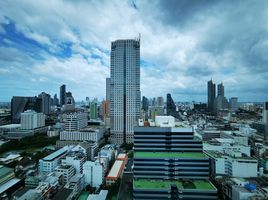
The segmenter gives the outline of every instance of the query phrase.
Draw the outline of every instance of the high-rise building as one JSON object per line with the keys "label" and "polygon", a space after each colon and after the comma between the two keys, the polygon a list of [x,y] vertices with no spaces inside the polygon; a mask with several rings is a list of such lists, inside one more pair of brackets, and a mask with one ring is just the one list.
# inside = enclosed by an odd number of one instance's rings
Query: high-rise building
{"label": "high-rise building", "polygon": [[111,43],[111,99],[110,113],[111,121],[111,142],[116,144],[131,143],[133,140],[133,130],[135,123],[136,125],[140,116],[140,39],[127,39],[125,40],[117,40]]}
{"label": "high-rise building", "polygon": [[66,94],[65,92],[65,99],[64,110],[68,110],[70,111],[75,110],[75,101],[73,97],[71,92],[67,92]]}
{"label": "high-rise building", "polygon": [[164,106],[164,98],[162,97],[157,97],[157,106],[160,107]]}
{"label": "high-rise building", "polygon": [[65,105],[66,97],[66,85],[62,85],[60,88],[60,104],[61,106]]}
{"label": "high-rise building", "polygon": [[264,124],[268,124],[268,102],[266,102],[264,103],[263,112],[263,122]]}
{"label": "high-rise building", "polygon": [[31,130],[45,126],[45,115],[42,113],[38,113],[32,110],[28,110],[22,113],[21,114],[21,129],[26,130]]}
{"label": "high-rise building", "polygon": [[73,112],[75,113],[70,113],[66,115],[65,123],[65,131],[74,131],[79,130],[87,126],[87,114],[84,112]]}
{"label": "high-rise building", "polygon": [[43,99],[42,100],[42,113],[46,114],[46,115],[50,114],[51,110],[51,99],[50,95],[44,92],[43,91],[40,95],[39,93],[39,98]]}
{"label": "high-rise building", "polygon": [[169,115],[179,119],[180,118],[179,114],[176,110],[176,106],[174,102],[172,96],[171,98],[171,94],[168,93],[167,95],[166,110],[168,117]]}
{"label": "high-rise building", "polygon": [[94,99],[90,104],[90,119],[97,119],[98,117],[98,112],[97,99]]}
{"label": "high-rise building", "polygon": [[210,82],[209,80],[207,84],[208,90],[208,101],[207,105],[208,107],[208,111],[212,113],[213,112],[213,108],[216,92],[216,90],[215,85],[211,79]]}
{"label": "high-rise building", "polygon": [[134,127],[134,144],[133,195],[133,200],[150,199],[183,199],[187,200],[212,199],[217,199],[217,190],[209,180],[210,170],[210,160],[203,152],[202,141],[195,139],[193,129],[192,127],[175,127],[175,119],[170,116],[158,116],[155,120],[155,127],[148,126]]}
{"label": "high-rise building", "polygon": [[106,78],[106,101],[110,101],[111,89],[111,78]]}
{"label": "high-rise building", "polygon": [[233,97],[229,99],[229,105],[231,112],[234,112],[238,110],[238,98],[237,97]]}
{"label": "high-rise building", "polygon": [[37,97],[25,97],[13,96],[11,102],[11,117],[12,123],[20,123],[21,113],[27,110],[33,110],[37,112],[42,112],[42,99]]}
{"label": "high-rise building", "polygon": [[147,112],[149,107],[149,103],[148,98],[147,99],[144,95],[142,98],[142,109],[146,112]]}
{"label": "high-rise building", "polygon": [[230,108],[229,107],[229,104],[225,96],[224,95],[224,88],[223,83],[219,83],[221,84],[218,84],[217,88],[218,88],[217,94],[218,94],[216,98],[214,100],[213,112],[217,114],[219,110],[226,109]]}
{"label": "high-rise building", "polygon": [[53,98],[53,105],[58,106],[59,104],[59,99],[57,98],[57,94],[55,94]]}

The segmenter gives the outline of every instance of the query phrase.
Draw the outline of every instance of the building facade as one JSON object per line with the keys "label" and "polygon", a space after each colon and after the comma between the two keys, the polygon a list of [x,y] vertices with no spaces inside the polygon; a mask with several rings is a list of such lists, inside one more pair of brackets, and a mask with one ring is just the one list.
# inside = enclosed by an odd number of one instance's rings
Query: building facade
{"label": "building facade", "polygon": [[117,144],[129,143],[133,142],[133,129],[135,124],[137,124],[138,119],[140,116],[140,40],[129,39],[127,40],[117,40],[111,43],[111,81],[110,85],[111,89],[110,95],[111,101],[110,113],[111,117],[111,142]]}
{"label": "building facade", "polygon": [[208,94],[208,100],[207,104],[208,108],[208,111],[212,113],[213,111],[214,102],[216,93],[216,90],[215,85],[211,79],[210,82],[209,80],[207,84]]}
{"label": "building facade", "polygon": [[217,190],[209,180],[210,170],[209,159],[202,151],[202,142],[194,139],[194,134],[192,128],[160,127],[135,127],[134,132],[134,169],[133,192],[133,200],[148,199],[187,199],[191,200],[204,199],[217,199]]}
{"label": "building facade", "polygon": [[45,115],[42,113],[38,113],[32,110],[28,110],[22,113],[21,114],[21,129],[26,130],[30,130],[38,128],[46,126],[45,125]]}

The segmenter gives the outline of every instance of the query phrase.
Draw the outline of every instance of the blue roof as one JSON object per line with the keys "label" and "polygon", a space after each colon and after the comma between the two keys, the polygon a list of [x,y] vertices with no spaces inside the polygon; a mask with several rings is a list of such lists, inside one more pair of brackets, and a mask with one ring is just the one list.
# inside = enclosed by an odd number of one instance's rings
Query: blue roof
{"label": "blue roof", "polygon": [[55,159],[56,158],[60,156],[66,152],[67,152],[68,148],[66,147],[64,147],[60,149],[47,156],[42,159],[42,160],[46,161],[50,161]]}

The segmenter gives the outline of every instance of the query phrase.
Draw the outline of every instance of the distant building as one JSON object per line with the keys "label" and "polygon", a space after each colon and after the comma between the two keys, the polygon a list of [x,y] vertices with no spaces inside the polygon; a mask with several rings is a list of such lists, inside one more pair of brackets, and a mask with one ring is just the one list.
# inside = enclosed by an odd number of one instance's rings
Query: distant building
{"label": "distant building", "polygon": [[43,99],[42,100],[42,113],[46,114],[46,115],[50,114],[51,110],[51,99],[50,95],[44,92],[43,91],[40,95],[39,93],[39,98]]}
{"label": "distant building", "polygon": [[111,43],[111,93],[111,111],[110,115],[111,119],[111,142],[115,144],[132,143],[133,141],[133,130],[140,116],[140,49],[140,39],[128,39],[126,40],[117,40]]}
{"label": "distant building", "polygon": [[22,113],[21,114],[21,129],[26,130],[30,130],[38,128],[46,126],[45,125],[45,115],[42,113],[38,113],[32,110],[28,110]]}
{"label": "distant building", "polygon": [[166,113],[168,117],[169,115],[179,119],[180,118],[179,114],[176,109],[176,105],[173,100],[171,96],[172,95],[168,93],[167,96],[166,109]]}
{"label": "distant building", "polygon": [[238,98],[236,97],[232,97],[231,99],[230,97],[229,104],[231,112],[236,112],[238,109]]}
{"label": "distant building", "polygon": [[265,102],[263,108],[263,122],[264,124],[268,124],[268,102]]}
{"label": "distant building", "polygon": [[67,92],[65,95],[65,99],[64,110],[67,111],[71,111],[75,110],[75,101],[73,97],[71,92]]}
{"label": "distant building", "polygon": [[57,98],[57,94],[55,94],[53,98],[53,105],[58,106],[59,104],[59,99]]}
{"label": "distant building", "polygon": [[217,85],[218,89],[218,94],[214,101],[214,112],[217,114],[219,110],[226,109],[230,108],[229,107],[229,104],[225,96],[224,95],[224,87],[222,83],[221,83]]}
{"label": "distant building", "polygon": [[106,78],[106,101],[110,101],[111,91],[111,78]]}
{"label": "distant building", "polygon": [[42,112],[42,99],[37,97],[25,97],[13,96],[11,102],[11,119],[12,123],[20,123],[20,121],[21,113],[27,110],[33,110],[39,113]]}
{"label": "distant building", "polygon": [[209,80],[207,84],[208,90],[208,100],[207,104],[208,108],[208,111],[212,113],[213,111],[214,103],[216,92],[215,84],[214,84],[212,80],[210,80],[210,82]]}
{"label": "distant building", "polygon": [[98,110],[97,99],[94,99],[90,104],[90,119],[97,119],[98,117]]}
{"label": "distant building", "polygon": [[60,88],[60,105],[63,106],[65,105],[66,97],[66,85],[62,85]]}
{"label": "distant building", "polygon": [[164,106],[164,98],[162,97],[157,97],[157,106],[159,107]]}
{"label": "distant building", "polygon": [[88,121],[87,118],[87,114],[84,112],[72,112],[74,113],[70,113],[66,114],[65,122],[64,123],[65,127],[65,131],[69,131],[68,132],[72,131],[76,131],[81,129],[87,126]]}
{"label": "distant building", "polygon": [[149,102],[148,97],[147,99],[144,95],[142,98],[142,108],[146,113],[148,111],[149,107]]}

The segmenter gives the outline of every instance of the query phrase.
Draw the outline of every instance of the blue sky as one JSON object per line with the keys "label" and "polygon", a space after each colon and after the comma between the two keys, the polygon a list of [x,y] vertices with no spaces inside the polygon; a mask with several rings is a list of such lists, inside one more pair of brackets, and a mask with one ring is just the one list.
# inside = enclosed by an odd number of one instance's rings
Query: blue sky
{"label": "blue sky", "polygon": [[170,92],[176,101],[206,101],[206,84],[211,78],[217,83],[224,82],[226,98],[237,96],[240,101],[268,101],[268,57],[268,29],[267,14],[268,2],[264,1],[200,1],[196,0],[188,1],[183,0],[157,1],[142,0],[132,1],[83,1],[56,0],[41,1],[31,0],[23,1],[15,0],[11,1],[3,0],[0,5],[0,101],[10,101],[11,97],[17,95],[34,96],[44,91],[53,95],[59,92],[60,85],[67,84],[67,90],[72,92],[76,100],[84,100],[86,96],[101,99],[105,98],[105,79],[110,73],[110,42],[117,39],[134,38],[141,34],[141,94],[149,97],[164,96]]}

